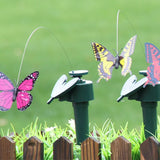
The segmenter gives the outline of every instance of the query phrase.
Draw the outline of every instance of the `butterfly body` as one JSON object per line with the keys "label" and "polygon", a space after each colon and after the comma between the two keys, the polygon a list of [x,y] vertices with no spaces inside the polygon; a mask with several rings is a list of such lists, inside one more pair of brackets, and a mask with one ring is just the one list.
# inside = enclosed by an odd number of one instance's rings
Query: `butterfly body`
{"label": "butterfly body", "polygon": [[147,76],[148,80],[147,81],[144,85],[144,87],[148,84],[150,83],[151,84],[154,86],[159,82],[160,78],[160,51],[156,46],[151,43],[145,43],[145,47],[146,61],[149,63],[151,63],[150,66],[147,67]]}
{"label": "butterfly body", "polygon": [[105,79],[107,81],[111,78],[112,74],[113,68],[118,69],[120,65],[122,69],[121,73],[124,77],[127,73],[131,72],[130,69],[132,61],[131,57],[128,57],[133,54],[135,46],[136,38],[138,36],[133,36],[128,42],[126,45],[123,49],[120,56],[118,54],[114,57],[109,50],[100,44],[98,43],[94,43],[93,41],[92,46],[95,57],[97,61],[100,61],[100,64],[98,66],[98,70],[100,78],[99,77],[98,83],[101,79]]}
{"label": "butterfly body", "polygon": [[16,99],[18,92],[18,88],[14,88],[13,91],[13,99],[12,97],[13,102],[17,100]]}
{"label": "butterfly body", "polygon": [[122,66],[120,62],[121,61],[123,57],[119,56],[116,56],[115,59],[114,65],[115,69],[118,69],[120,65],[121,68]]}
{"label": "butterfly body", "polygon": [[35,82],[38,77],[39,73],[37,70],[26,77],[18,86],[19,87],[14,87],[13,83],[11,81],[4,73],[0,72],[0,110],[2,111],[6,111],[10,109],[14,101],[17,101],[17,108],[22,111],[29,107],[32,101],[32,95],[27,91],[31,91],[33,89],[34,85]]}
{"label": "butterfly body", "polygon": [[115,58],[114,65],[115,69],[118,69],[119,67],[119,57],[117,55]]}

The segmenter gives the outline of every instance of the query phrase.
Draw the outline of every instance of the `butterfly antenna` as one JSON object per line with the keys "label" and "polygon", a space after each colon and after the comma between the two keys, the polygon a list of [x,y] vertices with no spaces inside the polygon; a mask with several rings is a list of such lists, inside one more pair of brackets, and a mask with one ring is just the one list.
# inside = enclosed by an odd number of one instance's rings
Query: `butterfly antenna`
{"label": "butterfly antenna", "polygon": [[40,29],[45,28],[42,26],[40,26],[38,27],[32,31],[32,32],[28,38],[26,42],[25,46],[22,57],[20,66],[17,79],[17,84],[15,85],[18,85],[19,80],[22,67],[22,66],[24,59],[24,58],[26,51],[27,48],[30,40],[34,33]]}
{"label": "butterfly antenna", "polygon": [[117,43],[116,49],[117,57],[118,55],[118,30],[119,18],[119,14],[120,10],[118,10],[117,15],[117,19],[116,32],[116,45]]}

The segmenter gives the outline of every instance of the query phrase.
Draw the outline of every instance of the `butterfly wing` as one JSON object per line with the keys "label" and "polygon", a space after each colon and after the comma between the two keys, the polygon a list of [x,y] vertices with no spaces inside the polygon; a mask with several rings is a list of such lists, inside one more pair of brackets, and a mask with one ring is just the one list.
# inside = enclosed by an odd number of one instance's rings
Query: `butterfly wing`
{"label": "butterfly wing", "polygon": [[92,46],[95,57],[97,61],[105,61],[103,60],[110,61],[114,61],[115,57],[103,46],[101,44],[92,42]]}
{"label": "butterfly wing", "polygon": [[32,101],[32,95],[28,93],[27,92],[27,91],[31,91],[33,89],[34,85],[35,82],[39,75],[39,73],[40,72],[36,71],[34,72],[29,75],[22,81],[17,89],[18,90],[17,93],[17,98],[16,96],[17,104],[17,108],[22,111],[23,111],[28,107],[29,107]]}
{"label": "butterfly wing", "polygon": [[98,66],[98,70],[100,78],[99,78],[97,82],[100,82],[101,79],[105,79],[107,82],[110,78],[111,80],[112,73],[113,67],[114,69],[113,62],[109,61],[110,62],[101,62]]}
{"label": "butterfly wing", "polygon": [[32,95],[24,91],[19,91],[17,94],[17,99],[16,97],[17,102],[17,106],[18,110],[23,111],[25,110],[31,105],[32,101]]}
{"label": "butterfly wing", "polygon": [[94,52],[95,57],[97,61],[101,61],[101,62],[98,66],[98,70],[100,78],[99,77],[98,83],[101,79],[105,79],[107,81],[111,78],[112,74],[112,71],[114,67],[115,58],[105,47],[98,43],[92,43],[92,47]]}
{"label": "butterfly wing", "polygon": [[31,91],[33,89],[34,85],[35,82],[39,75],[39,73],[40,72],[36,71],[34,72],[29,75],[22,81],[18,87],[18,90],[25,91]]}
{"label": "butterfly wing", "polygon": [[10,109],[12,105],[13,101],[13,92],[8,91],[6,92],[0,92],[0,111],[6,111]]}
{"label": "butterfly wing", "polygon": [[132,62],[132,61],[131,57],[124,57],[126,58],[122,58],[120,61],[120,65],[122,66],[121,74],[124,76],[126,76],[127,73],[132,72],[130,70]]}
{"label": "butterfly wing", "polygon": [[0,72],[0,111],[6,111],[10,109],[12,105],[13,101],[13,95],[14,87],[11,81],[4,73]]}
{"label": "butterfly wing", "polygon": [[136,35],[130,38],[130,39],[125,46],[122,51],[121,56],[124,57],[128,57],[133,54],[135,47],[136,40],[137,36]]}
{"label": "butterfly wing", "polygon": [[136,35],[132,37],[127,43],[123,49],[121,55],[120,54],[121,59],[120,57],[120,62],[119,62],[122,68],[121,74],[124,76],[131,71],[130,70],[130,69],[132,61],[131,57],[128,57],[133,54],[135,47],[136,40],[137,36]]}
{"label": "butterfly wing", "polygon": [[145,48],[146,60],[148,63],[152,63],[156,61],[160,61],[160,52],[158,48],[154,45],[150,43],[145,43]]}
{"label": "butterfly wing", "polygon": [[160,78],[160,52],[158,48],[154,45],[150,43],[145,43],[145,48],[146,60],[148,63],[152,63],[147,69],[147,77],[148,79],[144,86],[144,87],[149,83],[153,85],[154,86],[159,82]]}
{"label": "butterfly wing", "polygon": [[0,72],[0,91],[5,91],[14,90],[14,87],[12,82],[11,81],[4,73]]}

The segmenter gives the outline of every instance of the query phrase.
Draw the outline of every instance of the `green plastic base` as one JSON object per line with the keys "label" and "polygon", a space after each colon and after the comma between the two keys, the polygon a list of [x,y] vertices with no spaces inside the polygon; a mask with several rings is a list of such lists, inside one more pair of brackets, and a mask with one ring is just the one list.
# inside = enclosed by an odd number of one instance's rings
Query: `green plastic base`
{"label": "green plastic base", "polygon": [[74,112],[75,121],[76,131],[77,144],[80,145],[83,141],[89,137],[89,126],[88,111],[88,107],[89,103],[87,102],[81,102],[79,103],[71,103],[73,104]]}
{"label": "green plastic base", "polygon": [[156,131],[157,133],[157,102],[141,102],[141,105],[143,113],[143,120],[145,132],[145,137],[147,138],[151,136],[153,136],[157,134]]}

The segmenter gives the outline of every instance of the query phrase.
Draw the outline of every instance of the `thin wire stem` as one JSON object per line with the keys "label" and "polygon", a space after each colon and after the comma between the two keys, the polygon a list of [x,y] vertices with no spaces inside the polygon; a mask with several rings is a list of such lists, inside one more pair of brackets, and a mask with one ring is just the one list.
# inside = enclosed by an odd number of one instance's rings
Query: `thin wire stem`
{"label": "thin wire stem", "polygon": [[58,44],[61,48],[62,49],[65,56],[68,61],[69,64],[72,70],[73,66],[73,65],[68,55],[66,50],[62,44],[61,42],[51,30],[45,27],[45,29],[49,32],[47,33],[51,33],[49,34],[53,37],[52,38],[56,40]]}
{"label": "thin wire stem", "polygon": [[117,41],[116,46],[117,44],[116,48],[117,56],[118,54],[118,30],[119,18],[119,14],[120,10],[118,10],[117,15],[117,19],[116,32],[116,43]]}
{"label": "thin wire stem", "polygon": [[45,28],[42,26],[40,26],[38,27],[32,31],[32,32],[28,38],[26,42],[25,46],[22,57],[21,62],[19,69],[18,76],[17,75],[17,80],[16,84],[18,85],[21,71],[24,59],[24,58],[26,51],[27,48],[30,40],[34,33],[40,29]]}

